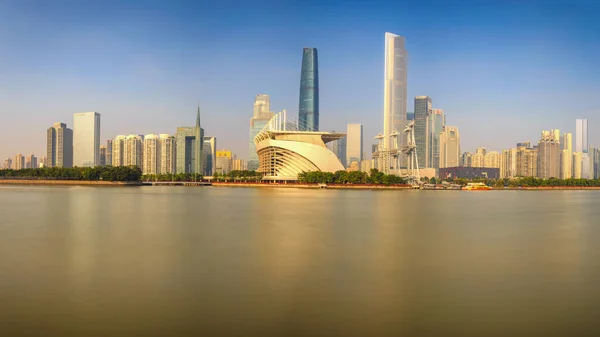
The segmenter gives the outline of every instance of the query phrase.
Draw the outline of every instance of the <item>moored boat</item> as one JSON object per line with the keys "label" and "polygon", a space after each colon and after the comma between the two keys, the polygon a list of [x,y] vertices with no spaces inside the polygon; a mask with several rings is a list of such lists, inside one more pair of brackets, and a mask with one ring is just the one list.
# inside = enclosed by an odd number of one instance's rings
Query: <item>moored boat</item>
{"label": "moored boat", "polygon": [[488,186],[483,183],[469,183],[464,187],[461,189],[466,190],[491,190],[491,187]]}

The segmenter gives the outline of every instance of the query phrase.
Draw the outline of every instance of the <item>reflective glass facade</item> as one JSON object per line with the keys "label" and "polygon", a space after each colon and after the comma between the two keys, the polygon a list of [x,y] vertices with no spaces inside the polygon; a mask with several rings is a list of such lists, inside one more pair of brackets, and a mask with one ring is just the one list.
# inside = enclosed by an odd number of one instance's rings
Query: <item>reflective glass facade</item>
{"label": "reflective glass facade", "polygon": [[304,48],[303,52],[300,89],[299,106],[299,125],[302,130],[315,131],[319,131],[319,101],[318,68],[318,57],[316,48]]}

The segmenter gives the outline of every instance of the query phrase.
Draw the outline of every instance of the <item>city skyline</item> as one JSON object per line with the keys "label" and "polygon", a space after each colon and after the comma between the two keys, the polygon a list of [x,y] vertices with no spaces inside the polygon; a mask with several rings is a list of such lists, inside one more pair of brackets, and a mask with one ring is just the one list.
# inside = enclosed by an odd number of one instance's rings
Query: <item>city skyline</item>
{"label": "city skyline", "polygon": [[[382,56],[384,49],[380,36],[387,31],[406,36],[406,49],[410,50],[407,104],[417,95],[429,95],[448,116],[448,123],[461,129],[461,148],[470,151],[482,145],[499,150],[512,147],[516,140],[537,141],[540,129],[555,128],[575,134],[572,119],[587,118],[589,123],[589,146],[598,146],[599,123],[594,119],[599,113],[600,100],[593,94],[599,86],[591,56],[598,47],[586,42],[581,17],[595,13],[597,8],[580,4],[543,6],[544,11],[534,18],[535,24],[527,23],[531,18],[512,14],[498,6],[446,9],[451,12],[459,10],[465,23],[464,29],[448,28],[435,20],[425,29],[415,29],[419,18],[392,21],[392,12],[399,13],[403,5],[395,5],[388,9],[389,15],[378,5],[357,19],[355,34],[339,35],[339,30],[320,19],[310,31],[295,30],[293,25],[309,14],[302,10],[281,26],[281,33],[272,33],[275,42],[286,41],[261,51],[259,56],[270,61],[240,72],[241,84],[222,80],[222,70],[240,61],[229,71],[235,71],[256,61],[255,57],[188,58],[199,51],[197,47],[159,40],[185,55],[177,68],[170,53],[160,54],[142,33],[126,39],[114,38],[112,29],[100,23],[104,17],[95,11],[99,5],[77,6],[63,13],[51,9],[46,13],[50,19],[73,18],[80,12],[92,20],[71,20],[58,27],[49,27],[47,21],[34,20],[43,13],[13,2],[3,2],[0,6],[0,26],[10,34],[4,37],[8,51],[0,60],[0,68],[6,75],[0,86],[3,116],[8,116],[12,127],[0,133],[0,155],[2,159],[13,157],[15,153],[34,154],[41,158],[47,146],[42,131],[56,121],[69,125],[73,112],[92,110],[102,114],[102,144],[118,135],[135,130],[141,134],[157,133],[165,129],[172,134],[178,125],[187,125],[189,106],[200,97],[205,112],[203,124],[223,145],[244,157],[247,152],[247,123],[252,97],[262,92],[271,95],[273,111],[287,109],[290,114],[297,113],[299,70],[299,51],[307,45],[319,48],[321,130],[343,129],[349,120],[364,124],[364,148],[368,158],[373,137],[381,131],[383,105]],[[34,56],[24,57],[37,40],[34,36],[20,29],[20,22],[35,31],[44,31],[55,41],[59,37],[61,42],[43,60]],[[67,54],[77,49],[79,42],[90,37],[90,46],[98,56],[75,62]],[[173,22],[166,19],[155,24],[147,20],[135,23],[128,30],[148,26],[153,33]],[[216,55],[226,55],[230,44],[219,45],[216,37],[206,39],[206,45],[216,47]],[[164,8],[167,19],[181,19],[182,13]],[[554,53],[547,53],[556,42],[571,47]],[[569,24],[561,26],[559,36],[551,24],[558,18]],[[478,14],[498,13],[495,21],[487,23]],[[116,70],[108,69],[102,58],[116,60]],[[558,14],[578,10],[578,20]],[[276,8],[264,15],[275,17],[280,12],[289,10]],[[562,70],[549,70],[544,66],[559,62]],[[441,11],[434,10],[427,14],[433,18],[442,17]],[[515,24],[507,31],[499,30],[507,21]],[[378,24],[373,23],[367,14],[381,16]],[[485,43],[490,36],[495,37],[495,47]],[[348,13],[358,13],[358,6],[349,6]],[[118,16],[117,23],[131,22]],[[169,89],[160,83],[176,83]],[[103,15],[119,14],[108,9]],[[203,27],[194,27],[196,32],[205,32]],[[94,47],[97,38],[105,43]],[[347,13],[336,20],[349,19]],[[265,37],[264,30],[254,38]],[[260,26],[246,25],[260,31]],[[550,97],[566,97],[557,101]],[[518,117],[522,123],[512,122]]]}

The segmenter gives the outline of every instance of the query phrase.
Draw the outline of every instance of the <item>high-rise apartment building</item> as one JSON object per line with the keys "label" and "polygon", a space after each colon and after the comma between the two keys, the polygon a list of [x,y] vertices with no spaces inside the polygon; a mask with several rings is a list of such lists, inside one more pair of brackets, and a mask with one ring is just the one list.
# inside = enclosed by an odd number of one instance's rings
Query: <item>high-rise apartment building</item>
{"label": "high-rise apartment building", "polygon": [[460,134],[458,128],[453,126],[444,126],[440,133],[439,140],[439,168],[452,167],[456,167],[460,166],[461,162],[460,141]]}
{"label": "high-rise apartment building", "polygon": [[414,101],[415,125],[414,130],[417,153],[418,164],[419,168],[428,168],[432,167],[430,160],[431,158],[430,154],[429,139],[430,130],[429,125],[430,116],[432,113],[432,99],[427,96],[416,96]]}
{"label": "high-rise apartment building", "polygon": [[144,137],[141,135],[129,135],[124,139],[123,150],[123,166],[136,166],[142,169],[143,161],[143,143]]}
{"label": "high-rise apartment building", "polygon": [[[401,135],[406,125],[407,117],[407,68],[408,54],[405,48],[405,38],[398,35],[387,32],[385,34],[384,101],[384,107],[383,146],[388,150],[393,147],[390,137],[395,130]],[[399,142],[404,139],[400,136]]]}
{"label": "high-rise apartment building", "polygon": [[25,164],[25,168],[30,168],[35,169],[33,168],[38,168],[38,159],[33,154],[31,155],[26,157]]}
{"label": "high-rise apartment building", "polygon": [[429,162],[432,168],[439,169],[440,165],[440,134],[445,124],[445,117],[443,109],[432,109],[432,113],[428,117],[428,127],[429,131],[428,138],[428,153],[429,157],[427,161]]}
{"label": "high-rise apartment building", "polygon": [[532,148],[530,142],[523,142],[521,143],[517,143],[516,164],[516,170],[515,177],[537,177],[537,149]]}
{"label": "high-rise apartment building", "polygon": [[354,162],[360,163],[363,159],[363,128],[362,124],[347,124],[346,149],[346,163],[348,167]]}
{"label": "high-rise apartment building", "polygon": [[[256,149],[256,144],[254,143],[254,139],[258,134],[268,123],[274,114],[270,110],[270,99],[269,95],[263,94],[255,96],[253,116],[250,120],[249,154],[248,169],[254,171],[258,169],[259,163],[258,155]],[[214,170],[214,163],[215,165],[214,157],[212,157],[212,167],[208,168],[205,167],[205,171],[210,170],[210,174],[205,173],[205,175],[211,175]],[[215,154],[215,147],[212,148],[211,153]]]}
{"label": "high-rise apartment building", "polygon": [[25,169],[25,158],[22,154],[18,154],[14,157],[13,164],[13,168],[14,170],[18,170]]}
{"label": "high-rise apartment building", "polygon": [[477,148],[475,154],[472,155],[471,160],[471,167],[485,167],[485,156],[487,152],[485,147],[479,147],[481,148]]}
{"label": "high-rise apartment building", "polygon": [[113,167],[124,166],[125,166],[124,155],[124,153],[125,141],[127,137],[123,135],[119,135],[119,136],[112,140],[112,160],[111,162]]}
{"label": "high-rise apartment building", "polygon": [[13,163],[11,158],[6,158],[8,159],[5,159],[3,167],[5,169],[13,169],[13,167],[12,163]]}
{"label": "high-rise apartment building", "polygon": [[590,147],[588,152],[590,157],[591,165],[591,177],[594,179],[599,179],[600,177],[600,150],[596,148],[592,148]]}
{"label": "high-rise apartment building", "polygon": [[298,124],[301,130],[314,131],[319,131],[319,87],[318,64],[318,54],[316,48],[304,48],[303,50],[299,102],[299,113]]}
{"label": "high-rise apartment building", "polygon": [[[216,150],[217,146],[215,137],[204,137],[203,145],[204,167],[204,176],[213,176],[216,171]],[[256,166],[250,166],[250,160],[247,164],[249,170],[255,171],[258,167],[258,162],[256,162]],[[254,150],[255,155],[257,150]],[[253,140],[251,144],[254,144]]]}
{"label": "high-rise apartment building", "polygon": [[54,123],[53,126],[47,129],[47,149],[45,166],[50,167],[73,167],[73,130],[69,129],[64,123]]}
{"label": "high-rise apartment building", "polygon": [[233,159],[232,164],[232,170],[235,171],[243,171],[247,170],[247,163],[245,160],[241,159]]}
{"label": "high-rise apartment building", "polygon": [[233,158],[232,153],[230,150],[219,150],[221,151],[216,151],[216,172],[220,174],[226,174],[232,171],[232,162]]}
{"label": "high-rise apartment building", "polygon": [[100,161],[99,166],[106,166],[107,164],[107,150],[106,146],[100,146]]}
{"label": "high-rise apartment building", "polygon": [[166,134],[159,134],[160,146],[160,174],[172,174],[176,172],[176,157],[177,153],[176,144],[176,137]]}
{"label": "high-rise apartment building", "polygon": [[112,140],[107,140],[106,151],[106,165],[112,165]]}
{"label": "high-rise apartment building", "polygon": [[500,168],[501,156],[499,152],[497,151],[487,151],[484,157],[484,163],[483,167],[490,168]]}
{"label": "high-rise apartment building", "polygon": [[80,167],[93,167],[99,165],[100,159],[100,114],[96,112],[87,112],[83,113],[74,113],[73,118],[73,165]]}
{"label": "high-rise apartment building", "polygon": [[144,136],[143,141],[143,150],[142,161],[143,163],[141,167],[143,174],[159,174],[160,172],[161,145],[159,136],[154,134],[149,134]]}
{"label": "high-rise apartment building", "polygon": [[512,148],[507,150],[503,150],[501,155],[500,162],[500,178],[512,178],[517,175],[518,157],[518,149]]}
{"label": "high-rise apartment building", "polygon": [[198,107],[196,123],[196,127],[178,127],[176,135],[177,158],[176,162],[177,168],[177,173],[184,173],[203,174],[203,158],[202,154],[203,150],[203,145],[204,131],[201,127],[200,120],[200,108]]}
{"label": "high-rise apartment building", "polygon": [[575,151],[581,153],[588,153],[588,130],[587,119],[576,119],[575,147]]}
{"label": "high-rise apartment building", "polygon": [[561,152],[559,138],[554,131],[555,130],[549,131],[544,130],[538,145],[538,154],[537,177],[546,179],[549,178],[559,178],[560,174],[560,158]]}
{"label": "high-rise apartment building", "polygon": [[472,160],[473,154],[472,154],[468,152],[464,152],[461,156],[461,167],[472,167]]}

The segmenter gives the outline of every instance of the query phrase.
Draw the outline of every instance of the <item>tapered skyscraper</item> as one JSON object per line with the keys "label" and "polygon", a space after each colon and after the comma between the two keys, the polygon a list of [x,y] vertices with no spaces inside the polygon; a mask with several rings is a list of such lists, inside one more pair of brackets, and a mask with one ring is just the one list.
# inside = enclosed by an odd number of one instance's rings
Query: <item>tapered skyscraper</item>
{"label": "tapered skyscraper", "polygon": [[317,131],[319,130],[319,101],[318,66],[318,56],[316,48],[304,48],[303,52],[300,89],[299,106],[299,126],[302,130]]}
{"label": "tapered skyscraper", "polygon": [[401,36],[390,33],[385,33],[385,70],[384,93],[384,128],[383,132],[384,140],[384,146],[388,149],[392,148],[390,141],[390,135],[395,131],[402,133],[406,125],[407,115],[407,62],[408,54],[405,48],[405,38]]}

